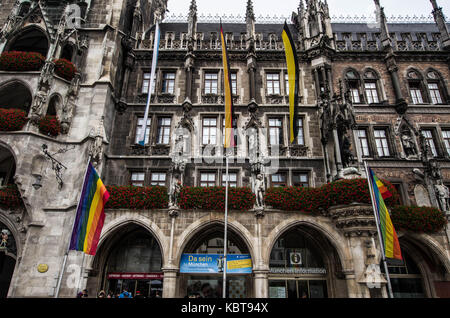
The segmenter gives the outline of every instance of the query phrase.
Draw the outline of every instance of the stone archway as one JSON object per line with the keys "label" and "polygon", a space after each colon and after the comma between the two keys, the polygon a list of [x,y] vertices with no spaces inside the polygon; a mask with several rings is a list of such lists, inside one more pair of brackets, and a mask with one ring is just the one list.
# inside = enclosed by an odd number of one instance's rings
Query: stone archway
{"label": "stone archway", "polygon": [[8,297],[10,288],[12,282],[14,271],[16,267],[16,263],[18,251],[16,240],[11,228],[0,221],[0,298],[4,298]]}
{"label": "stone archway", "polygon": [[87,282],[87,287],[89,294],[96,295],[101,290],[112,293],[115,295],[119,294],[126,290],[130,292],[134,296],[138,292],[146,298],[155,297],[157,293],[162,296],[163,280],[162,268],[164,263],[164,258],[163,247],[158,236],[154,234],[152,230],[139,222],[129,220],[113,226],[109,226],[106,230],[100,242],[97,253],[92,262],[89,278]]}
{"label": "stone archway", "polygon": [[47,56],[49,45],[48,37],[43,30],[37,27],[32,26],[24,29],[20,31],[18,35],[9,40],[4,51],[6,51],[36,52],[41,54],[45,57]]}
{"label": "stone archway", "polygon": [[13,80],[0,85],[0,108],[7,109],[17,109],[25,111],[27,116],[33,100],[32,94],[30,88],[26,84],[21,81],[17,80]]}
{"label": "stone archway", "polygon": [[[348,260],[352,258],[346,249],[346,239],[327,225],[320,226],[317,222],[310,222],[306,220],[287,220],[274,229],[268,237],[267,252],[264,256],[264,263],[268,264],[269,272],[268,278],[269,284],[269,297],[273,297],[300,298],[322,298],[348,297],[348,287],[344,273],[349,271],[352,265]],[[300,262],[292,262],[292,257]],[[279,291],[277,295],[275,290]],[[281,291],[284,287],[284,292]]]}
{"label": "stone archway", "polygon": [[[178,240],[181,244],[178,249],[177,257],[175,257],[175,262],[180,265],[180,276],[178,280],[178,297],[184,297],[189,295],[198,294],[204,298],[222,298],[223,289],[223,263],[222,258],[224,251],[224,223],[220,220],[211,220],[209,217],[208,220],[199,221],[194,223],[179,236]],[[227,277],[227,298],[239,298],[243,297],[248,298],[253,296],[253,284],[252,271],[255,259],[253,247],[244,228],[231,220],[228,227],[227,234],[228,245],[227,243],[227,261],[229,274]],[[188,257],[194,263],[201,263],[206,266],[200,270],[194,266],[186,266]],[[238,266],[239,268],[230,269],[233,261],[240,260],[243,264]]]}

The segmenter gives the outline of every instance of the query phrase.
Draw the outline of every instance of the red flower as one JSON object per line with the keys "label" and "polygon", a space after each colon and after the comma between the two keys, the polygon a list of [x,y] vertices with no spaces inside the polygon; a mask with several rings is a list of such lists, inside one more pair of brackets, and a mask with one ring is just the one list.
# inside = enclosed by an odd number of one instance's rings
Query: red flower
{"label": "red flower", "polygon": [[45,57],[39,53],[31,52],[22,52],[12,51],[10,52],[5,52],[0,55],[0,70],[5,71],[39,71],[45,63]]}
{"label": "red flower", "polygon": [[59,135],[61,131],[61,125],[57,117],[55,116],[47,115],[39,120],[39,124],[38,124],[40,132],[45,135],[51,136],[55,137]]}
{"label": "red flower", "polygon": [[28,120],[26,117],[27,115],[23,110],[15,109],[4,109],[0,108],[0,131],[18,131],[22,129],[25,124]]}
{"label": "red flower", "polygon": [[77,71],[73,63],[65,59],[58,59],[54,61],[55,65],[55,73],[59,76],[67,80],[71,81]]}

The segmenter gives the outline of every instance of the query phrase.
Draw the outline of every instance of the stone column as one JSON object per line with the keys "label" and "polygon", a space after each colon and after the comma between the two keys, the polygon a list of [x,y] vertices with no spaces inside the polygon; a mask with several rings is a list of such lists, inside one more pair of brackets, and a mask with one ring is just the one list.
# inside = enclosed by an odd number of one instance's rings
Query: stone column
{"label": "stone column", "polygon": [[177,290],[178,276],[179,268],[175,267],[166,267],[168,268],[163,268],[162,270],[164,274],[163,287],[163,293],[162,297],[165,298],[176,298],[177,296]]}
{"label": "stone column", "polygon": [[269,270],[267,269],[255,269],[253,270],[254,276],[254,297],[257,298],[269,298],[268,279]]}
{"label": "stone column", "polygon": [[267,248],[262,244],[262,222],[265,216],[264,210],[263,208],[256,211],[255,215],[257,223],[257,241],[256,250],[254,256],[256,258],[254,261],[254,267],[253,271],[254,277],[254,298],[268,298],[268,283],[269,265],[264,263],[263,252],[263,248]]}

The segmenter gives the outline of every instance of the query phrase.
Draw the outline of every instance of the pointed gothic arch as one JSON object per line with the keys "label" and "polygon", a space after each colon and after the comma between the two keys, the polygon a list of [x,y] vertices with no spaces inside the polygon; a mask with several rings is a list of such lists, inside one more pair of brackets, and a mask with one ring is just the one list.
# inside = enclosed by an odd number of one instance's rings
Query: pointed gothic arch
{"label": "pointed gothic arch", "polygon": [[46,32],[39,27],[35,26],[29,26],[21,30],[14,36],[9,40],[4,51],[6,51],[36,52],[41,54],[46,58],[49,48],[49,40]]}

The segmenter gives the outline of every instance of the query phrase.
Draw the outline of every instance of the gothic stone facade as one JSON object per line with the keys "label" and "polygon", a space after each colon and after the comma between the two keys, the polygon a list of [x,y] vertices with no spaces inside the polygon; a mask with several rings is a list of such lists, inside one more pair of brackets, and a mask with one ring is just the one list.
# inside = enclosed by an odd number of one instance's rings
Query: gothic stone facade
{"label": "gothic stone facade", "polygon": [[[109,262],[127,234],[142,229],[157,242],[160,263],[157,270],[163,277],[162,297],[185,297],[191,277],[180,273],[181,254],[198,251],[197,242],[223,236],[224,213],[173,209],[153,211],[107,210],[97,255],[91,258],[70,251],[65,267],[63,261],[70,235],[86,163],[91,156],[106,185],[173,186],[176,171],[184,186],[221,186],[224,182],[224,158],[220,135],[224,119],[222,58],[218,23],[198,23],[196,1],[191,2],[188,21],[184,23],[162,23],[159,61],[151,104],[146,147],[136,146],[137,136],[141,129],[149,91],[154,39],[154,21],[164,18],[167,1],[105,0],[79,1],[21,1],[3,0],[0,9],[1,51],[42,49],[48,61],[61,57],[71,60],[79,71],[70,83],[44,68],[42,72],[0,72],[0,99],[8,108],[23,108],[32,116],[43,117],[52,104],[63,125],[63,133],[56,138],[45,137],[31,121],[20,132],[0,133],[5,180],[17,183],[25,206],[23,210],[1,210],[0,221],[11,233],[18,248],[8,256],[15,260],[7,297],[54,297],[63,271],[59,297],[72,297],[81,289],[87,288],[91,296],[108,287]],[[375,0],[379,24],[331,23],[327,4],[317,0],[301,1],[289,24],[296,42],[300,71],[298,116],[301,133],[293,146],[289,142],[289,117],[287,72],[280,24],[258,24],[248,0],[245,23],[224,23],[231,68],[238,143],[231,156],[230,181],[233,186],[255,188],[257,174],[263,175],[265,186],[302,186],[317,187],[337,179],[365,177],[364,164],[365,159],[379,176],[392,182],[399,191],[404,205],[434,206],[443,209],[435,190],[436,183],[450,184],[449,43],[448,25],[435,1],[431,2],[436,24],[388,24],[380,4]],[[371,206],[352,205],[333,209],[321,216],[282,212],[261,205],[249,214],[231,210],[229,217],[229,235],[238,249],[252,255],[253,272],[245,280],[245,297],[269,297],[275,281],[285,281],[297,278],[323,281],[326,297],[387,297],[386,281],[381,275],[367,276],[372,265],[378,266],[379,250]],[[427,297],[445,297],[450,289],[450,249],[447,230],[434,234],[399,233],[402,248],[418,269],[411,277],[421,280],[421,295]],[[271,264],[281,239],[296,231],[313,243],[325,269],[322,273],[291,274],[274,271]],[[78,26],[61,25],[71,13],[69,5],[77,5],[83,17]],[[14,89],[21,103],[18,107],[9,107]],[[44,143],[50,155],[65,166],[59,166],[42,152]],[[180,164],[177,154],[180,145],[187,155]],[[30,36],[39,38],[41,42],[31,42]],[[245,136],[250,131],[257,132],[251,138]],[[379,287],[370,288],[369,279]],[[274,162],[278,169],[268,169]]]}

